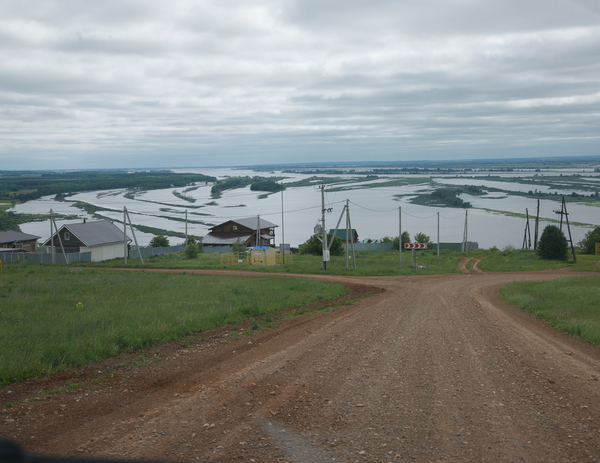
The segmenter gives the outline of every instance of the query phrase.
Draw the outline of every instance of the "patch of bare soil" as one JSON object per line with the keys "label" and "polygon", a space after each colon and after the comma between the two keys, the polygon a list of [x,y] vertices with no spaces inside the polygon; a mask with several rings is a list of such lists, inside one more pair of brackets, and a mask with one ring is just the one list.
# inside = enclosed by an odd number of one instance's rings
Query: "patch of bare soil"
{"label": "patch of bare soil", "polygon": [[2,404],[80,378],[87,385],[99,379],[97,390],[74,389],[6,408],[0,413],[0,434],[20,443],[33,453],[178,461],[289,461],[293,462],[338,461],[595,461],[600,452],[600,350],[556,331],[527,314],[497,301],[496,290],[512,281],[549,280],[570,275],[566,272],[395,277],[324,277],[328,281],[340,281],[365,294],[378,287],[377,295],[333,310],[275,321],[277,326],[249,336],[223,329],[181,343],[148,352],[146,366],[134,362],[136,356],[116,358],[77,372],[66,372],[38,382],[14,385],[1,391]]}

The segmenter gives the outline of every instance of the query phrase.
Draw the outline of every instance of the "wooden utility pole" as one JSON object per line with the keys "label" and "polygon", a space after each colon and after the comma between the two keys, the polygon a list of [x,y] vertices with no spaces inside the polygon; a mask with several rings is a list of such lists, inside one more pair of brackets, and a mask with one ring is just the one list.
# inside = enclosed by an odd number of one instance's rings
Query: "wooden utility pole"
{"label": "wooden utility pole", "polygon": [[569,212],[568,214],[567,210],[565,198],[563,195],[562,199],[561,210],[559,211],[554,211],[555,213],[560,214],[561,219],[560,220],[560,230],[562,231],[563,216],[564,214],[569,236],[568,240],[570,244],[573,257],[575,263],[577,263],[577,259],[576,256],[573,242],[568,218]]}
{"label": "wooden utility pole", "polygon": [[281,251],[283,254],[283,264],[285,265],[286,261],[285,256],[285,243],[284,222],[284,197],[283,193],[284,189],[283,182],[281,185],[281,200],[282,222],[282,247]]}
{"label": "wooden utility pole", "polygon": [[327,233],[325,225],[325,212],[324,187],[324,183],[321,186],[322,211],[322,217],[321,221],[322,225],[322,255],[323,253],[322,270],[326,271],[327,260],[329,260],[327,254],[329,253],[328,249],[327,240]]}
{"label": "wooden utility pole", "polygon": [[534,241],[534,250],[537,250],[538,237],[539,233],[539,213],[540,205],[540,201],[538,198],[537,203],[537,210],[535,226]]}
{"label": "wooden utility pole", "polygon": [[399,207],[399,263],[403,262],[402,261],[402,236],[401,217],[401,207]]}
{"label": "wooden utility pole", "polygon": [[440,214],[438,211],[437,216],[437,257],[439,261],[440,255]]}

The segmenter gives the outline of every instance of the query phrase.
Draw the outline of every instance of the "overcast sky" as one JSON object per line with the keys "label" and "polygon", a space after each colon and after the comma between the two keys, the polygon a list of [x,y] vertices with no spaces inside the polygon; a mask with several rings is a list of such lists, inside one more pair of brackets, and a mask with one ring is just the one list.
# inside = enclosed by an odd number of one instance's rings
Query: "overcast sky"
{"label": "overcast sky", "polygon": [[291,162],[490,158],[600,154],[600,2],[596,0],[212,0],[104,0],[96,2],[77,0],[1,0],[0,5],[0,169],[228,166]]}

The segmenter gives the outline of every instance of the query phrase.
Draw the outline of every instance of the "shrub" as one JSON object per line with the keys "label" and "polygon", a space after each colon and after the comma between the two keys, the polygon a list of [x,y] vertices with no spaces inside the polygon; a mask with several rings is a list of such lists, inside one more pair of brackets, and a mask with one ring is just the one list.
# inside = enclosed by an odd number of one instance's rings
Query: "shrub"
{"label": "shrub", "polygon": [[538,253],[541,259],[558,260],[566,261],[568,253],[568,242],[563,232],[557,227],[553,225],[548,225],[544,230],[538,243]]}
{"label": "shrub", "polygon": [[168,247],[169,243],[168,238],[163,235],[158,235],[153,237],[149,244],[150,244],[151,247]]}
{"label": "shrub", "polygon": [[[300,245],[299,252],[301,254],[318,255],[322,255],[323,246],[321,241],[316,235],[312,235],[304,244]],[[339,237],[335,237],[329,251],[332,256],[340,256],[344,254],[344,249],[342,241]],[[331,240],[333,235],[329,234],[327,236],[328,244]]]}
{"label": "shrub", "polygon": [[232,246],[232,252],[235,253],[242,253],[242,254],[247,252],[247,247],[245,242],[242,242],[238,239]]}
{"label": "shrub", "polygon": [[198,257],[199,253],[198,245],[194,242],[190,242],[186,247],[184,251],[184,254],[187,259],[193,259]]}
{"label": "shrub", "polygon": [[580,241],[577,246],[585,254],[595,254],[595,244],[600,242],[600,227],[596,227],[595,229],[587,232],[583,240]]}
{"label": "shrub", "polygon": [[415,242],[418,243],[422,243],[426,244],[429,248],[432,244],[430,237],[424,233],[420,232],[421,233],[417,233],[414,237]]}

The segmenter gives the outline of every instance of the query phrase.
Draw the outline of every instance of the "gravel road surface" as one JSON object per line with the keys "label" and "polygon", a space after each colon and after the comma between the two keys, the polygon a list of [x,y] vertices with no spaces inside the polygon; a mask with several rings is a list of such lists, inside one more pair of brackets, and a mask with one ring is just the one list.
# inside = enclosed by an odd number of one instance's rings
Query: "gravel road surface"
{"label": "gravel road surface", "polygon": [[[496,300],[497,288],[514,281],[540,281],[572,276],[567,271],[527,273],[477,273],[414,277],[319,277],[352,285],[354,298],[369,291],[375,295],[332,310],[275,321],[275,327],[246,336],[223,329],[204,335],[206,339],[163,347],[156,361],[145,366],[113,359],[76,372],[67,372],[39,381],[13,385],[0,391],[2,405],[10,400],[20,403],[0,412],[0,434],[18,442],[35,454],[146,459],[162,461],[328,462],[483,461],[535,462],[597,461],[600,457],[600,349],[554,330],[531,316]],[[22,403],[37,392],[79,381],[99,385],[95,390],[75,388]]]}

